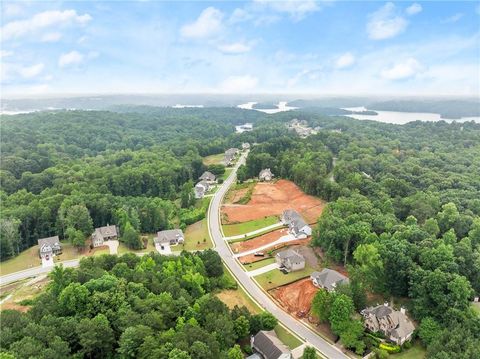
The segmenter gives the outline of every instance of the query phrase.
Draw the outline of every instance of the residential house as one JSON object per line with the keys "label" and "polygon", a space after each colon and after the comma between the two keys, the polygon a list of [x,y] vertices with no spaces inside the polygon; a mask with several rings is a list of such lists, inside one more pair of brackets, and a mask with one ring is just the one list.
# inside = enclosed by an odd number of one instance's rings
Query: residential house
{"label": "residential house", "polygon": [[288,347],[280,341],[275,332],[273,331],[259,331],[256,335],[251,337],[251,346],[253,350],[260,354],[262,358],[267,359],[291,359],[292,357],[291,353]]}
{"label": "residential house", "polygon": [[226,149],[223,162],[225,166],[229,166],[229,165],[233,164],[234,161],[239,151],[237,148],[231,148],[227,150]]}
{"label": "residential house", "polygon": [[270,169],[271,168],[265,168],[267,169],[262,169],[259,174],[259,180],[262,181],[270,181],[272,180],[274,176]]}
{"label": "residential house", "polygon": [[369,330],[373,332],[380,332],[386,336],[386,338],[399,345],[401,345],[407,341],[410,340],[415,329],[414,325],[407,316],[404,307],[399,312],[388,306],[388,303],[385,304],[367,308],[361,311],[361,313],[364,317],[364,326]]}
{"label": "residential house", "polygon": [[111,240],[115,240],[118,238],[118,234],[117,227],[114,225],[108,225],[107,223],[107,226],[97,228],[96,227],[94,233],[92,235],[92,243],[93,247],[103,246],[104,241]]}
{"label": "residential house", "polygon": [[289,272],[301,270],[305,268],[305,260],[303,256],[296,251],[289,249],[277,253],[275,257],[276,263],[279,265],[280,269],[284,269]]}
{"label": "residential house", "polygon": [[205,181],[200,181],[195,185],[194,190],[195,198],[199,199],[204,197],[206,192],[210,189],[210,185]]}
{"label": "residential house", "polygon": [[282,223],[288,226],[291,234],[298,238],[304,238],[312,234],[312,230],[310,226],[306,223],[300,214],[296,211],[292,209],[288,209],[283,212],[281,219]]}
{"label": "residential house", "polygon": [[212,173],[208,171],[206,171],[198,178],[202,181],[204,181],[210,184],[215,183],[216,179],[216,176]]}
{"label": "residential house", "polygon": [[335,288],[342,284],[349,284],[349,279],[343,275],[336,271],[326,268],[320,272],[316,271],[311,274],[311,279],[313,284],[318,287],[323,288],[330,292],[335,290]]}
{"label": "residential house", "polygon": [[242,143],[242,150],[247,151],[245,150],[249,150],[251,146],[250,145],[249,143]]}
{"label": "residential house", "polygon": [[235,126],[236,132],[237,133],[241,133],[251,131],[253,130],[253,124],[251,123],[246,123],[242,125],[239,125]]}
{"label": "residential house", "polygon": [[51,237],[39,239],[38,238],[39,252],[39,256],[42,258],[51,257],[62,253],[62,249],[60,241],[58,236],[55,236]]}
{"label": "residential house", "polygon": [[175,245],[179,244],[184,243],[184,235],[182,230],[180,229],[171,229],[173,230],[168,230],[160,231],[157,233],[157,237],[154,238],[154,243],[157,244],[162,245],[164,244]]}

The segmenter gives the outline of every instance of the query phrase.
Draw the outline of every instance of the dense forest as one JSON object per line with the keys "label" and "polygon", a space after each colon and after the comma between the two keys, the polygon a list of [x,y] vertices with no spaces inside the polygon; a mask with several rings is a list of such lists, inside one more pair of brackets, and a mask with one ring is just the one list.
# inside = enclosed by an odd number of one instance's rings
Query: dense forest
{"label": "dense forest", "polygon": [[242,340],[243,350],[250,351],[248,338],[251,333],[274,328],[278,321],[267,311],[253,316],[245,307],[235,307],[231,310],[213,294],[220,289],[233,287],[237,284],[224,275],[221,259],[216,252],[209,250],[198,254],[183,253],[178,257],[169,257],[152,254],[141,258],[133,254],[127,254],[121,257],[107,255],[82,259],[78,269],[55,268],[50,275],[51,281],[46,291],[30,303],[32,307],[27,313],[11,310],[2,311],[1,316],[0,346],[2,350],[0,357],[21,359],[36,358],[114,358],[209,359],[214,358],[237,359],[244,358],[238,342]]}
{"label": "dense forest", "polygon": [[[321,248],[329,259],[347,266],[352,283],[351,297],[358,310],[365,306],[365,291],[401,298],[409,297],[408,307],[420,324],[419,336],[428,347],[428,358],[474,358],[480,351],[480,336],[478,330],[480,319],[469,306],[474,296],[480,294],[480,125],[472,123],[457,124],[416,122],[401,126],[336,118],[326,118],[313,110],[294,114],[298,119],[308,121],[310,126],[322,128],[318,134],[303,140],[291,135],[276,138],[254,147],[245,166],[239,172],[242,180],[257,175],[261,168],[270,167],[276,175],[293,180],[308,193],[322,197],[330,201],[315,230],[313,244]],[[282,114],[276,117],[280,123],[291,120],[291,114]],[[338,333],[348,335],[353,347],[358,345],[350,333]]]}

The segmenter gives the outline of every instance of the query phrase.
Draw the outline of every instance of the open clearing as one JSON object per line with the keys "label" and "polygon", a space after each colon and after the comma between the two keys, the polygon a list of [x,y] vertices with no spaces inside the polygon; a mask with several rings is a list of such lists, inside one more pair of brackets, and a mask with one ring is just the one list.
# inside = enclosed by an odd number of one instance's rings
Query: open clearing
{"label": "open clearing", "polygon": [[270,293],[288,312],[293,314],[300,318],[306,316],[310,311],[311,305],[313,298],[318,290],[312,283],[309,277],[290,284],[276,288],[270,291]]}
{"label": "open clearing", "polygon": [[261,287],[268,291],[275,288],[310,276],[310,274],[315,270],[311,267],[307,265],[304,269],[286,274],[277,269],[268,272],[254,277],[254,278],[258,283]]}
{"label": "open clearing", "polygon": [[279,222],[279,218],[276,216],[271,216],[262,218],[250,221],[236,224],[223,225],[222,229],[226,237],[244,234],[258,230],[269,226]]}
{"label": "open clearing", "polygon": [[280,180],[274,183],[257,183],[253,191],[251,199],[246,205],[232,204],[226,204],[222,206],[222,220],[224,224],[240,223],[271,216],[280,216],[285,209],[293,208],[302,214],[302,215],[308,223],[315,223],[322,212],[326,204],[325,202],[315,197],[307,195],[297,186],[293,182],[285,180]]}
{"label": "open clearing", "polygon": [[27,300],[33,299],[43,291],[46,285],[51,281],[46,277],[40,280],[36,280],[31,284],[32,280],[27,280],[19,282],[6,285],[1,288],[2,297],[4,293],[11,296],[3,302],[0,306],[0,310],[12,309],[24,312],[28,311],[30,306],[21,304],[22,301]]}
{"label": "open clearing", "polygon": [[177,247],[188,251],[203,250],[212,247],[212,242],[210,238],[208,230],[207,220],[206,218],[188,226],[185,231],[185,242],[183,246],[177,246]]}
{"label": "open clearing", "polygon": [[224,158],[224,153],[220,153],[218,154],[210,155],[203,158],[203,164],[207,166],[209,165],[216,164],[221,164],[221,163]]}

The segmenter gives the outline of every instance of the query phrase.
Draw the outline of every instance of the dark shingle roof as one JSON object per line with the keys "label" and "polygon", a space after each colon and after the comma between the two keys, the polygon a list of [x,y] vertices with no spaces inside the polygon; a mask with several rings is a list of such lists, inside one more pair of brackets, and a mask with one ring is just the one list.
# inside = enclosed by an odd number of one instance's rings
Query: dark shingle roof
{"label": "dark shingle roof", "polygon": [[279,358],[282,354],[286,353],[290,353],[290,350],[279,340],[274,331],[259,331],[254,337],[253,345],[255,349],[259,351],[266,359],[275,359]]}

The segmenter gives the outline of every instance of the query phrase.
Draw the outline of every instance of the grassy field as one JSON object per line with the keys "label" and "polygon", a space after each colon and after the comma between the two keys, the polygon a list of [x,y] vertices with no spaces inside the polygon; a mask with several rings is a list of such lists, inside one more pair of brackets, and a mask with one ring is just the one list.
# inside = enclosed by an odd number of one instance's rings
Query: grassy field
{"label": "grassy field", "polygon": [[249,232],[260,229],[273,224],[279,222],[278,217],[274,216],[270,216],[251,221],[235,224],[223,225],[222,228],[225,236],[231,236],[248,233]]}
{"label": "grassy field", "polygon": [[[39,266],[41,265],[41,260],[38,255],[38,245],[30,248],[22,252],[17,256],[13,258],[3,262],[0,265],[0,271],[1,275],[5,275],[11,273]],[[66,242],[62,242],[62,247],[63,253],[60,255],[54,257],[54,262],[64,261],[74,259],[79,257],[88,252],[79,253],[76,248],[71,245],[71,243]]]}
{"label": "grassy field", "polygon": [[202,250],[212,247],[212,243],[208,231],[207,220],[206,218],[193,224],[188,226],[185,231],[185,242],[182,249],[189,251]]}
{"label": "grassy field", "polygon": [[279,286],[284,285],[308,276],[315,270],[307,265],[303,270],[293,272],[285,274],[279,270],[274,270],[254,277],[256,281],[260,284],[260,286],[266,290],[270,290]]}
{"label": "grassy field", "polygon": [[118,255],[121,255],[129,252],[138,253],[147,252],[145,253],[153,252],[151,251],[156,252],[155,245],[154,247],[153,238],[157,235],[155,234],[144,234],[143,233],[142,238],[147,237],[148,239],[147,247],[146,249],[134,250],[128,248],[124,243],[120,242],[119,244],[118,251]]}
{"label": "grassy field", "polygon": [[286,345],[291,349],[294,349],[301,345],[302,345],[302,341],[293,335],[286,329],[282,326],[281,325],[277,325],[274,329],[279,339]]}
{"label": "grassy field", "polygon": [[219,177],[221,178],[225,181],[231,173],[233,170],[233,168],[227,168],[226,167],[225,172],[222,176]]}
{"label": "grassy field", "polygon": [[275,263],[275,258],[267,258],[250,264],[248,264],[244,265],[244,267],[247,271],[251,271],[256,269],[261,268],[270,264]]}
{"label": "grassy field", "polygon": [[392,354],[388,357],[390,358],[395,359],[424,359],[426,355],[426,350],[421,345],[419,341],[416,341],[413,346],[409,349],[397,354]]}
{"label": "grassy field", "polygon": [[216,154],[204,157],[203,160],[204,165],[209,166],[207,165],[217,164],[221,164],[221,163],[224,158],[224,153],[219,153],[221,154]]}

